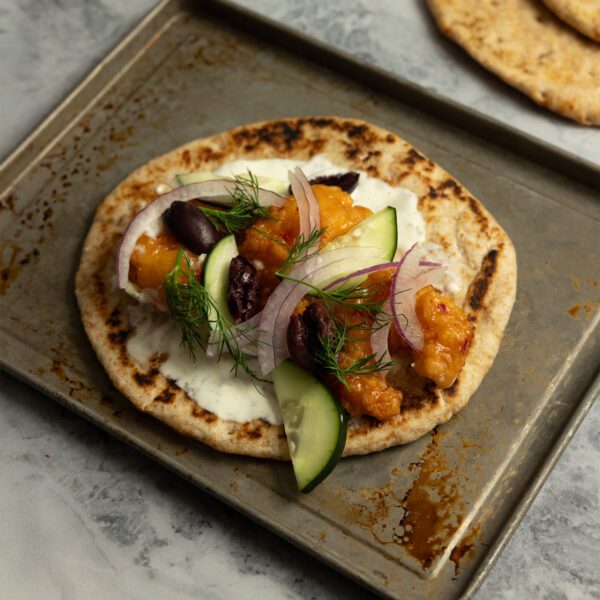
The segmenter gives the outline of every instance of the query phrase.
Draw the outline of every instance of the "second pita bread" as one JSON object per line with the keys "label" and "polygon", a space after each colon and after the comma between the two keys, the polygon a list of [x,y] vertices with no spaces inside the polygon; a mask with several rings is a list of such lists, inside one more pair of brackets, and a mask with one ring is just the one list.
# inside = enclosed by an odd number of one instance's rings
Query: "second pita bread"
{"label": "second pita bread", "polygon": [[543,0],[547,7],[566,23],[584,35],[599,42],[600,40],[600,0]]}
{"label": "second pita bread", "polygon": [[600,45],[584,38],[557,18],[537,0],[481,0],[474,2],[467,0],[426,0],[441,31],[461,46],[482,65],[541,105],[582,124],[600,125]]}

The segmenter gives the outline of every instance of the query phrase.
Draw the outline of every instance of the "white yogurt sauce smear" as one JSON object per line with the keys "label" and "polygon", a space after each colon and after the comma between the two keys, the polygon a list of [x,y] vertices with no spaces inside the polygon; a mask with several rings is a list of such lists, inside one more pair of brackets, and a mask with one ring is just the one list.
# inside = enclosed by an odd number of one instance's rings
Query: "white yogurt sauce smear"
{"label": "white yogurt sauce smear", "polygon": [[[127,352],[140,364],[147,365],[154,355],[166,353],[169,358],[159,366],[160,373],[173,381],[205,409],[224,419],[243,422],[261,418],[272,424],[282,424],[282,418],[271,384],[262,384],[258,387],[242,372],[234,379],[231,369],[235,362],[226,354],[218,362],[199,353],[195,364],[190,358],[186,348],[180,345],[181,335],[178,327],[168,316],[147,305],[139,304],[130,307],[130,322],[135,329],[127,342]],[[419,198],[411,191],[401,187],[393,187],[381,180],[371,177],[365,172],[359,171],[358,185],[351,195],[355,203],[377,212],[389,206],[396,208],[398,233],[398,259],[414,244],[425,240],[425,223],[417,207]],[[288,171],[300,166],[308,179],[348,171],[334,165],[323,155],[318,155],[307,161],[282,159],[240,160],[224,164],[215,172],[219,175],[228,176],[244,174],[249,170],[252,174],[287,181]],[[449,257],[440,246],[426,241],[427,259],[448,265],[441,287],[445,291],[453,293],[459,290],[458,274]],[[162,219],[156,230],[148,231],[149,235],[157,235],[161,229]]]}
{"label": "white yogurt sauce smear", "polygon": [[239,373],[235,379],[230,369],[235,365],[233,359],[226,354],[218,361],[209,358],[199,351],[194,364],[186,348],[181,345],[181,332],[178,326],[164,313],[159,312],[148,304],[137,304],[129,307],[129,322],[135,329],[127,342],[127,351],[134,360],[146,367],[153,356],[165,353],[169,356],[159,367],[160,372],[169,379],[174,381],[191,398],[207,410],[223,419],[245,422],[255,419],[263,419],[273,424],[281,424],[282,420],[277,401],[271,384],[254,384],[245,373]]}

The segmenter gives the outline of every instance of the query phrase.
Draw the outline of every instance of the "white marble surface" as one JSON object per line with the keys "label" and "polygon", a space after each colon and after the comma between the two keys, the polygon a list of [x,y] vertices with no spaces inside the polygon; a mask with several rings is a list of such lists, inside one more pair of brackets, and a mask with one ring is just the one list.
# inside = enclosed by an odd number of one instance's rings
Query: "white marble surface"
{"label": "white marble surface", "polygon": [[[5,374],[0,375],[0,598],[22,599],[181,598],[221,599],[230,598],[368,598],[364,590],[245,519]],[[317,1],[243,0],[251,5],[373,62],[449,94],[588,158],[598,158],[598,130],[584,130],[538,109],[467,61],[459,51],[437,38],[423,9],[416,1],[366,0],[336,3]],[[520,598],[575,599],[600,598],[600,405],[596,403],[477,596],[477,600]],[[0,156],[5,156],[152,5],[152,0],[121,2],[114,0],[0,0]]]}

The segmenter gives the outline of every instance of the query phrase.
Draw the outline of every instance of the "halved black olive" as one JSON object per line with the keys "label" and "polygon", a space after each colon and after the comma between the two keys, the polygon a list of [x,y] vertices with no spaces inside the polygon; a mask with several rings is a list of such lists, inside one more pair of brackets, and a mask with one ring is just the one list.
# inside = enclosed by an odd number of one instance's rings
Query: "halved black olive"
{"label": "halved black olive", "polygon": [[[355,189],[357,187],[360,174],[351,170],[350,172],[342,173],[331,175],[317,177],[309,180],[309,185],[315,185],[336,186],[348,193],[352,193]],[[291,185],[288,189],[288,194],[292,194]]]}
{"label": "halved black olive", "polygon": [[336,186],[348,193],[352,193],[355,189],[357,187],[360,174],[353,171],[332,175],[323,176],[312,179],[308,182],[312,185],[317,184],[329,186]]}
{"label": "halved black olive", "polygon": [[318,364],[315,358],[316,352],[323,347],[321,340],[336,335],[335,327],[332,318],[325,307],[317,303],[313,303],[300,315],[293,315],[287,328],[287,344],[290,355],[296,363],[309,372],[318,372]]}
{"label": "halved black olive", "polygon": [[163,212],[163,220],[166,226],[171,232],[178,242],[179,242],[188,249],[197,254],[207,253],[224,236],[214,226],[210,221],[197,207],[190,203],[179,201],[174,201],[170,207]]}
{"label": "halved black olive", "polygon": [[253,264],[248,260],[241,256],[236,256],[231,261],[229,271],[229,288],[227,296],[228,307],[237,324],[249,319],[259,312],[259,308],[258,302],[260,287],[256,274],[256,270]]}

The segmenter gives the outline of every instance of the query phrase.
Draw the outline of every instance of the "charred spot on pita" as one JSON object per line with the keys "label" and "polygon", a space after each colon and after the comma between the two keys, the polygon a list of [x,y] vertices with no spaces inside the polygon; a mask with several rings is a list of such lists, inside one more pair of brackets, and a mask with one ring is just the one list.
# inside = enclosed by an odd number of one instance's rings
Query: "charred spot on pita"
{"label": "charred spot on pita", "polygon": [[357,125],[350,127],[350,128],[347,133],[347,134],[349,138],[360,137],[365,137],[366,132],[367,134],[368,129],[366,125]]}
{"label": "charred spot on pita", "polygon": [[407,155],[402,162],[406,165],[413,166],[418,162],[426,160],[424,156],[414,149],[412,148],[408,151]]}
{"label": "charred spot on pita", "polygon": [[488,227],[488,220],[481,210],[481,208],[477,201],[472,197],[468,196],[468,203],[471,210],[475,215],[478,223],[482,229],[482,231],[486,231]]}
{"label": "charred spot on pita", "polygon": [[439,186],[439,190],[457,189],[459,186],[457,182],[453,179],[449,177],[449,178],[445,179]]}
{"label": "charred spot on pita", "polygon": [[158,395],[154,398],[154,402],[157,402],[165,404],[172,402],[175,397],[175,394],[170,387],[167,387]]}
{"label": "charred spot on pita", "polygon": [[452,384],[452,385],[444,390],[445,395],[451,395],[451,396],[455,394],[458,386],[458,377]]}
{"label": "charred spot on pita", "polygon": [[323,118],[310,118],[307,122],[312,125],[316,127],[321,128],[331,126],[333,122],[331,119]]}
{"label": "charred spot on pita", "polygon": [[158,368],[153,367],[146,373],[142,373],[136,372],[133,377],[138,385],[142,387],[146,387],[152,385],[159,373]]}
{"label": "charred spot on pita", "polygon": [[497,265],[498,250],[492,249],[487,253],[482,262],[482,266],[479,274],[472,284],[468,294],[470,307],[474,310],[478,310],[482,308],[483,301],[488,289],[490,281],[496,271]]}
{"label": "charred spot on pita", "polygon": [[130,333],[130,329],[122,329],[115,332],[108,333],[108,338],[110,341],[112,343],[119,346],[124,346]]}
{"label": "charred spot on pita", "polygon": [[209,411],[200,407],[194,402],[194,404],[192,408],[192,412],[193,416],[201,419],[209,424],[217,420],[216,415]]}
{"label": "charred spot on pita", "polygon": [[115,307],[111,312],[109,317],[106,321],[106,325],[111,327],[118,328],[121,324],[121,315],[119,307]]}

